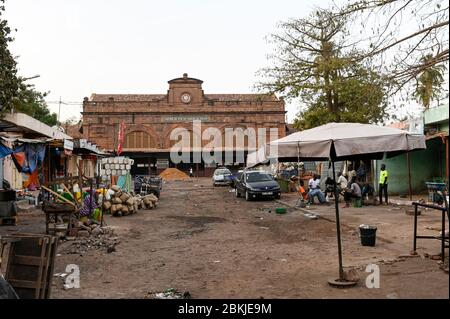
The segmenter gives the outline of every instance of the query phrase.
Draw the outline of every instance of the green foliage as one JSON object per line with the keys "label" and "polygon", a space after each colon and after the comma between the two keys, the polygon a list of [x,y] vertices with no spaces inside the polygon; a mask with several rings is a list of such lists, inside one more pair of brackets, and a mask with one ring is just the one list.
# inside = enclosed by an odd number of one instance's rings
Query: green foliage
{"label": "green foliage", "polygon": [[[444,82],[444,74],[447,68],[442,64],[430,66],[422,71],[418,78],[415,92],[415,96],[418,102],[422,104],[427,110],[430,105],[432,100],[438,99],[442,90],[442,85]],[[430,53],[422,58],[422,61],[425,65],[432,61],[433,57]]]}
{"label": "green foliage", "polygon": [[8,110],[12,109],[14,99],[17,95],[21,81],[17,76],[17,69],[16,62],[8,48],[8,44],[14,40],[11,36],[11,31],[6,20],[3,20],[2,16],[5,9],[4,6],[4,0],[0,0],[0,109],[0,114]]}
{"label": "green foliage", "polygon": [[349,49],[345,42],[347,34],[345,18],[336,17],[328,10],[319,9],[306,18],[285,22],[280,25],[280,33],[272,35],[271,39],[276,48],[273,56],[274,66],[263,69],[259,72],[266,80],[259,83],[259,88],[274,93],[280,94],[287,98],[299,98],[306,107],[304,111],[299,113],[294,125],[299,129],[305,129],[331,122],[346,122],[377,123],[383,121],[388,115],[386,111],[387,103],[386,92],[391,82],[370,67],[359,60],[360,52],[353,48]]}
{"label": "green foliage", "polygon": [[14,111],[24,113],[50,126],[53,126],[57,124],[57,113],[51,113],[46,104],[45,99],[46,93],[42,93],[35,91],[33,87],[22,84],[17,97],[14,104]]}
{"label": "green foliage", "polygon": [[378,123],[388,116],[386,112],[387,105],[385,89],[382,82],[383,78],[378,75],[374,72],[364,69],[360,69],[357,76],[337,79],[334,85],[335,94],[339,95],[339,101],[334,112],[329,112],[326,99],[324,95],[319,98],[316,102],[308,106],[305,111],[299,113],[297,118],[294,122],[294,126],[298,129],[306,129],[332,122]]}

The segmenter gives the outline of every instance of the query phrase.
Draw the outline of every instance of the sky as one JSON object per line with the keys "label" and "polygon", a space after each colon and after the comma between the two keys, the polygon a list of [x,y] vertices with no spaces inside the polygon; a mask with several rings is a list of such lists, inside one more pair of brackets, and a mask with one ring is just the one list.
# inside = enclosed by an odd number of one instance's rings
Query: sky
{"label": "sky", "polygon": [[[203,88],[206,93],[252,93],[257,71],[268,65],[267,54],[271,53],[271,49],[265,38],[268,34],[275,32],[277,23],[295,17],[304,17],[317,6],[325,7],[332,1],[264,0],[229,0],[225,1],[191,0],[146,1],[142,0],[83,0],[71,1],[49,0],[6,0],[6,17],[11,28],[16,29],[11,49],[17,57],[20,75],[26,77],[41,76],[29,81],[40,91],[50,93],[47,99],[51,111],[58,113],[58,101],[80,103],[61,106],[60,118],[61,122],[74,116],[79,118],[83,98],[94,93],[165,93],[168,88],[167,80],[181,76],[185,73],[204,81]],[[295,104],[287,105],[288,120],[292,121],[299,108]]]}

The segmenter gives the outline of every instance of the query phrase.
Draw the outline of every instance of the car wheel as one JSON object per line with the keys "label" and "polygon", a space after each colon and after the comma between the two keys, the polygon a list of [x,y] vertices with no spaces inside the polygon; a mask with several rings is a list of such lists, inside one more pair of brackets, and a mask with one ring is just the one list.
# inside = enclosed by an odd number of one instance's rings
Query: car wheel
{"label": "car wheel", "polygon": [[279,200],[281,198],[281,194],[279,194],[275,196],[275,199]]}
{"label": "car wheel", "polygon": [[245,193],[245,197],[246,201],[250,201],[250,196],[247,190]]}
{"label": "car wheel", "polygon": [[239,198],[240,196],[239,192],[237,188],[235,188],[235,194],[236,198]]}

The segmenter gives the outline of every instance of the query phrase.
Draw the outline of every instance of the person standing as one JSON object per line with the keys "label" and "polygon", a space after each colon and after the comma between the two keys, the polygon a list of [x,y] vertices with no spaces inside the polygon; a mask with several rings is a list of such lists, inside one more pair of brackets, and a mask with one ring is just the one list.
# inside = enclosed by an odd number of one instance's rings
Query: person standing
{"label": "person standing", "polygon": [[366,181],[366,168],[364,163],[361,159],[360,164],[356,172],[356,176],[357,176],[359,182],[365,183]]}
{"label": "person standing", "polygon": [[384,192],[385,202],[387,205],[388,203],[388,195],[387,191],[388,185],[388,179],[389,175],[387,170],[385,164],[382,164],[380,170],[379,189],[379,201],[381,205],[382,203],[383,192]]}
{"label": "person standing", "polygon": [[348,169],[347,177],[348,181],[351,181],[354,176],[356,176],[356,170],[355,172],[354,168],[352,164],[349,164]]}
{"label": "person standing", "polygon": [[190,167],[189,172],[189,177],[193,178],[191,177],[195,176],[193,174],[193,169],[194,168]]}

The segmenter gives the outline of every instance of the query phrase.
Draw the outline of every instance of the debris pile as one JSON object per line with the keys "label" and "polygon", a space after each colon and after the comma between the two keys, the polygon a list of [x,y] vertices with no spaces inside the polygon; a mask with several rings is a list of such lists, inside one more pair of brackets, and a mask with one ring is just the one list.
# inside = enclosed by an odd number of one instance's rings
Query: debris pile
{"label": "debris pile", "polygon": [[109,234],[100,234],[102,235],[87,237],[81,237],[72,242],[69,246],[65,247],[61,252],[65,254],[81,254],[85,253],[89,250],[101,250],[110,253],[114,252],[116,250],[116,246],[120,243],[119,237],[114,237]]}
{"label": "debris pile", "polygon": [[187,291],[183,293],[180,292],[173,288],[168,288],[170,289],[167,289],[163,292],[149,292],[147,296],[143,298],[156,299],[191,299],[191,294]]}
{"label": "debris pile", "polygon": [[79,226],[78,237],[71,240],[71,237],[66,237],[66,239],[70,240],[70,244],[62,249],[62,253],[69,254],[81,254],[91,249],[100,250],[104,250],[108,253],[115,251],[115,248],[120,242],[117,236],[115,236],[114,231],[111,227],[107,226],[102,227],[95,223],[88,221],[87,223],[79,222]]}
{"label": "debris pile", "polygon": [[161,173],[160,173],[159,177],[160,177],[164,180],[168,181],[183,180],[189,179],[189,176],[183,172],[175,168],[167,168]]}
{"label": "debris pile", "polygon": [[127,192],[122,190],[116,185],[111,188],[111,191],[103,204],[104,210],[110,210],[111,215],[120,217],[136,213],[140,209],[151,209],[157,206],[158,199],[155,195],[151,194],[143,196],[139,195],[134,196]]}

